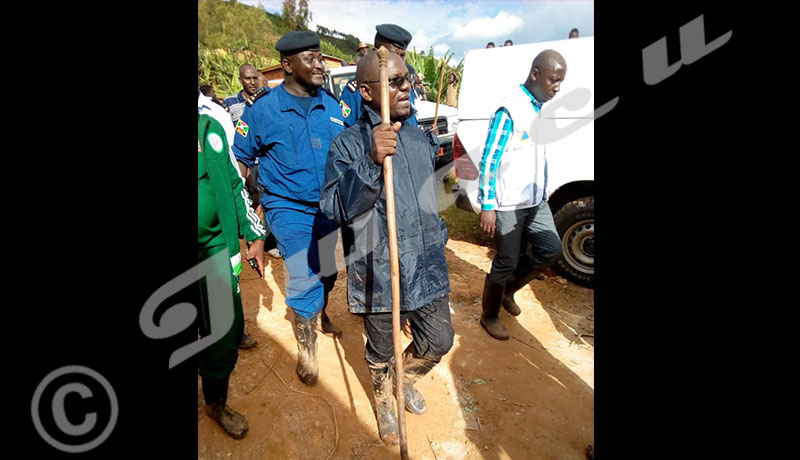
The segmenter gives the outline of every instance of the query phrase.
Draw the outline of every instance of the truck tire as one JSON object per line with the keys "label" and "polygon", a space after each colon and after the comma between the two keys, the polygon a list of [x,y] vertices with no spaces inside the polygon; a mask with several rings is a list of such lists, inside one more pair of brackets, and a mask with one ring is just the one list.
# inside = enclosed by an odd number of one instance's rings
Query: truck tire
{"label": "truck tire", "polygon": [[562,254],[553,265],[554,270],[570,281],[585,287],[593,288],[594,284],[594,197],[590,196],[577,199],[562,206],[554,215],[554,220],[557,230],[562,241]]}

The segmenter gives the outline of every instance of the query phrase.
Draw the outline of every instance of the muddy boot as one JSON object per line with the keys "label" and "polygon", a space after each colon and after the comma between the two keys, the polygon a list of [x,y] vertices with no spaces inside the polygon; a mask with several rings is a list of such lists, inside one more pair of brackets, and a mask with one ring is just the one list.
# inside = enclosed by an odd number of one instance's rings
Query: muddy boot
{"label": "muddy boot", "polygon": [[328,304],[329,293],[326,292],[324,296],[324,304],[323,309],[321,313],[321,328],[323,333],[326,334],[331,335],[337,338],[340,338],[343,332],[337,327],[333,325],[326,313],[326,309]]}
{"label": "muddy boot", "polygon": [[244,437],[248,430],[248,423],[243,415],[235,411],[226,405],[228,385],[229,379],[218,380],[202,379],[204,397],[206,402],[206,411],[209,416],[219,424],[225,433],[235,439],[240,439]]}
{"label": "muddy boot", "polygon": [[516,303],[514,299],[514,294],[525,286],[543,272],[536,269],[524,270],[521,274],[519,269],[513,278],[506,283],[502,304],[503,308],[510,314],[517,317],[521,312],[520,308]]}
{"label": "muddy boot", "polygon": [[404,376],[403,380],[404,388],[404,403],[406,410],[414,414],[419,415],[424,414],[427,408],[424,398],[421,394],[414,386],[415,383],[429,372],[437,363],[427,359],[415,357],[413,353],[413,342],[404,350],[403,357],[403,366]]}
{"label": "muddy boot", "polygon": [[298,376],[303,383],[310,386],[316,385],[318,377],[318,368],[316,352],[316,334],[317,315],[309,319],[295,313],[294,318],[294,333],[297,341],[298,355],[298,362],[296,370]]}
{"label": "muddy boot", "polygon": [[391,446],[399,444],[399,432],[397,418],[395,412],[395,402],[393,396],[394,382],[394,373],[393,366],[390,364],[383,368],[372,365],[368,363],[373,385],[375,404],[376,418],[378,423],[379,435],[384,443]]}
{"label": "muddy boot", "polygon": [[481,326],[493,337],[499,340],[508,340],[510,335],[506,328],[500,321],[498,317],[501,302],[503,298],[504,284],[490,282],[487,274],[485,281],[483,296],[482,314],[480,321]]}
{"label": "muddy boot", "polygon": [[242,338],[238,346],[239,349],[249,349],[253,348],[258,344],[257,340],[256,340],[247,334],[243,334]]}

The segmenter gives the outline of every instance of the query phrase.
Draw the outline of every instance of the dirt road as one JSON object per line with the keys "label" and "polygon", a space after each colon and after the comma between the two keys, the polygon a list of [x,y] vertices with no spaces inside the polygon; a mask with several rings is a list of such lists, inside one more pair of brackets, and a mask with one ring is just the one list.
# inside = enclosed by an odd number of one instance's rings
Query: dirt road
{"label": "dirt road", "polygon": [[[569,283],[550,272],[516,294],[523,313],[515,318],[502,311],[501,318],[512,334],[512,339],[503,343],[492,338],[478,325],[484,276],[490,268],[492,252],[487,247],[459,239],[453,230],[446,249],[451,283],[451,314],[456,335],[453,349],[418,386],[429,406],[423,417],[406,413],[409,455],[413,459],[535,459],[584,460],[584,447],[594,439],[594,291]],[[318,333],[319,384],[313,388],[301,384],[295,373],[297,349],[291,326],[292,312],[284,305],[287,274],[282,261],[268,258],[267,281],[259,280],[247,266],[243,271],[241,286],[247,331],[260,342],[253,350],[242,350],[230,384],[229,405],[246,415],[251,429],[244,439],[237,441],[226,436],[206,414],[198,377],[198,457],[202,459],[399,459],[399,447],[386,447],[379,439],[372,404],[371,382],[364,360],[363,321],[346,310],[345,271],[341,270],[327,310],[333,322],[345,332],[340,340]],[[403,336],[403,346],[410,342]]]}

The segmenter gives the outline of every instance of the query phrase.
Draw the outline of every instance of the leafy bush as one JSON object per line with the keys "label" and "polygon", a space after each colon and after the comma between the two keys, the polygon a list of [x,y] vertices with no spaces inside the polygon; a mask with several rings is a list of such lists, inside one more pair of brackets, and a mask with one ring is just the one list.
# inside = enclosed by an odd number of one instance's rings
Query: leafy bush
{"label": "leafy bush", "polygon": [[[418,73],[424,73],[424,81],[431,85],[426,87],[427,91],[427,101],[435,102],[439,89],[439,85],[442,69],[442,58],[446,62],[449,62],[454,53],[448,50],[441,59],[435,58],[432,46],[427,54],[415,50],[408,50],[406,54],[406,62],[412,65]],[[455,67],[451,67],[445,64],[443,86],[439,101],[444,104],[446,96],[447,76],[451,73],[456,73],[458,80],[459,90],[463,68],[463,62],[461,62]]]}
{"label": "leafy bush", "polygon": [[242,86],[239,80],[239,67],[247,62],[253,65],[258,69],[266,67],[279,63],[277,59],[264,57],[248,51],[229,52],[223,49],[210,49],[202,47],[198,43],[198,58],[199,72],[198,85],[209,84],[213,86],[217,95],[223,97],[232,95],[242,90]]}

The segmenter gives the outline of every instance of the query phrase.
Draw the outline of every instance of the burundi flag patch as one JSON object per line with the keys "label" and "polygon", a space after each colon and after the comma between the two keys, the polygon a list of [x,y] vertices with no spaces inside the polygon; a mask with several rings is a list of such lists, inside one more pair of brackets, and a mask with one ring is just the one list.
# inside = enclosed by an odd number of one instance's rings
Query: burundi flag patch
{"label": "burundi flag patch", "polygon": [[235,127],[235,130],[244,137],[247,137],[249,130],[249,126],[244,122],[240,119],[239,119]]}
{"label": "burundi flag patch", "polygon": [[347,118],[351,112],[351,110],[349,106],[342,100],[340,103],[342,114],[345,118]]}
{"label": "burundi flag patch", "polygon": [[520,139],[522,141],[524,141],[530,139],[530,137],[527,131],[523,131],[521,134]]}

